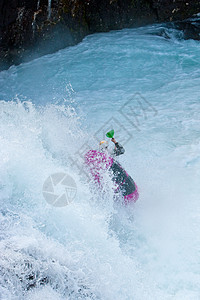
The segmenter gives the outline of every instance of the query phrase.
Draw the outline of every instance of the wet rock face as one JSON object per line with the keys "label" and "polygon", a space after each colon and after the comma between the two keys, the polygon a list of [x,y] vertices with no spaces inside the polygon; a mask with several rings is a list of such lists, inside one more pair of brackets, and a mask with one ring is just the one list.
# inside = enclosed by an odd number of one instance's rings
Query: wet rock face
{"label": "wet rock face", "polygon": [[199,12],[200,12],[200,1],[188,0],[152,0],[152,5],[157,12],[158,17],[158,21],[164,22],[180,20],[183,20],[187,18],[191,17]]}
{"label": "wet rock face", "polygon": [[168,25],[171,26],[173,28],[177,29],[183,32],[183,38],[187,40],[190,39],[199,40],[200,42],[200,18],[198,19],[192,18],[194,19],[184,20],[186,21],[181,21],[173,22],[175,23]]}
{"label": "wet rock face", "polygon": [[88,25],[91,33],[92,32],[107,31],[111,29],[118,29],[126,27],[131,27],[135,26],[148,24],[157,20],[157,17],[155,12],[152,8],[149,1],[143,0],[139,1],[135,0],[129,1],[131,0],[120,0],[100,1],[98,2],[94,0],[88,0],[88,4],[85,8],[86,15],[86,21]]}
{"label": "wet rock face", "polygon": [[4,68],[14,63],[18,63],[29,60],[40,55],[54,52],[69,45],[73,45],[81,41],[83,37],[90,33],[106,31],[128,27],[134,27],[157,22],[182,20],[196,13],[200,12],[200,0],[106,0],[102,1],[94,0],[0,0],[0,60],[3,64],[0,68]]}

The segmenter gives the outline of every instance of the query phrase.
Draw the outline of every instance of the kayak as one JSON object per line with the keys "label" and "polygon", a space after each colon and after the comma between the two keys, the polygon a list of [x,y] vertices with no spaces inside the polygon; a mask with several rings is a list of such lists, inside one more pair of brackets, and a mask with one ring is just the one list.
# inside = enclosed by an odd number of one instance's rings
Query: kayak
{"label": "kayak", "polygon": [[124,199],[125,204],[131,203],[137,201],[139,197],[138,187],[137,186],[132,178],[115,159],[104,152],[100,152],[96,150],[89,150],[85,155],[85,163],[89,172],[97,184],[101,186],[102,179],[102,175],[104,171],[110,171],[112,179],[116,186],[115,193],[121,193]]}

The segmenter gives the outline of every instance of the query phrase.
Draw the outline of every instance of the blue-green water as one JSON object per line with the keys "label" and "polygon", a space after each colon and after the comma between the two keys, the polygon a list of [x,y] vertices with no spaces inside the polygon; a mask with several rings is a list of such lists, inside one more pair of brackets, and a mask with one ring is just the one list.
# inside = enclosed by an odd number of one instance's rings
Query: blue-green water
{"label": "blue-green water", "polygon": [[[171,40],[151,34],[159,29],[158,25],[142,28],[125,30],[88,36],[78,45],[18,66],[0,73],[0,151],[1,155],[0,182],[1,215],[0,264],[1,299],[135,299],[160,299],[193,300],[200,299],[199,283],[200,277],[200,240],[199,233],[200,223],[199,188],[200,164],[200,55],[200,45],[198,41],[177,39],[177,33],[171,29]],[[115,128],[117,139],[123,144],[127,152],[118,159],[139,186],[140,198],[134,207],[119,207],[114,204],[110,190],[106,195],[93,190],[83,174],[78,171],[83,168],[80,152],[86,147],[99,147],[97,142],[111,126]],[[75,179],[78,189],[77,195],[72,204],[62,208],[55,208],[46,203],[42,194],[42,187],[45,180],[49,175],[60,171],[68,173]],[[26,286],[30,281],[30,270],[34,273],[36,287],[26,291]],[[41,284],[40,280],[48,276],[50,279],[46,285]],[[79,166],[71,163],[71,157]]]}

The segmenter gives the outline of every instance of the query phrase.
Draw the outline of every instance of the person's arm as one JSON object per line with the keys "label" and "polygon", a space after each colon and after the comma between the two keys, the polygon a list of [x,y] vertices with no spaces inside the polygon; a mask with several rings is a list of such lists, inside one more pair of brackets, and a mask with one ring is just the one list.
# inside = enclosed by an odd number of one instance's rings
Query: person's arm
{"label": "person's arm", "polygon": [[122,145],[121,145],[113,138],[110,140],[115,144],[114,155],[118,156],[124,154],[125,150]]}

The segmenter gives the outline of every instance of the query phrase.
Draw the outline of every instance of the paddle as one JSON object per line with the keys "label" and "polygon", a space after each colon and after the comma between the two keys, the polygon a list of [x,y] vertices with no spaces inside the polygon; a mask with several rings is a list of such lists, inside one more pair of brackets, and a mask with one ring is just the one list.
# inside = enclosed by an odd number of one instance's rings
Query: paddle
{"label": "paddle", "polygon": [[113,138],[114,136],[114,130],[113,129],[111,130],[110,131],[106,133],[106,136],[109,138]]}

